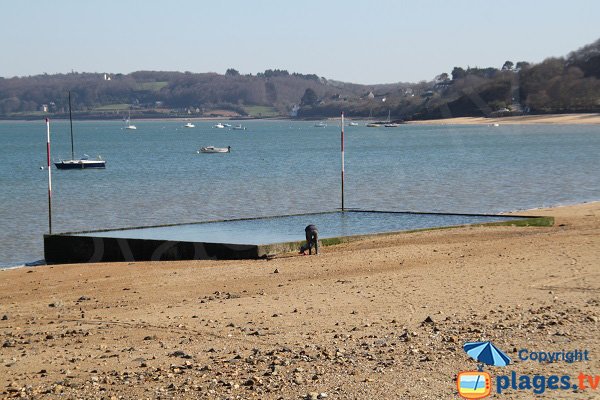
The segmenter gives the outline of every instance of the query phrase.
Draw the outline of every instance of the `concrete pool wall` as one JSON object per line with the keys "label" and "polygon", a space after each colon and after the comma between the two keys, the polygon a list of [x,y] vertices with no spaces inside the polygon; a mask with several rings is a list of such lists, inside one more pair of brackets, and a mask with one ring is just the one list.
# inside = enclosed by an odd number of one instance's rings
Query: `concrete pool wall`
{"label": "concrete pool wall", "polygon": [[495,225],[550,226],[554,223],[551,217],[514,216],[479,214],[456,214],[350,210],[340,211],[257,218],[199,222],[194,223],[67,233],[44,235],[44,255],[47,263],[75,263],[217,259],[257,259],[297,250],[303,242],[304,226],[314,222],[320,229],[320,244],[326,246],[376,236],[430,229],[440,229],[468,225]]}

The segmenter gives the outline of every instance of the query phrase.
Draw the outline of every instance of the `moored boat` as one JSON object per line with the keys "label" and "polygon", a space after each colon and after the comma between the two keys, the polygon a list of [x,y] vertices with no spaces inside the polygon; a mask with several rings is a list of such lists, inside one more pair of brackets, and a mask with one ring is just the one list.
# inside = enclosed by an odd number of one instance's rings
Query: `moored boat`
{"label": "moored boat", "polygon": [[130,118],[130,113],[129,111],[127,120],[125,122],[125,129],[130,130],[137,130],[137,127],[131,123]]}
{"label": "moored boat", "polygon": [[228,153],[231,151],[231,147],[229,146],[225,148],[221,148],[212,146],[201,147],[197,152],[198,153]]}
{"label": "moored boat", "polygon": [[80,159],[62,160],[54,163],[57,169],[102,169],[106,168],[106,161],[102,160],[100,156],[95,160],[91,160],[85,157]]}
{"label": "moored boat", "polygon": [[104,169],[106,166],[106,161],[102,160],[100,156],[95,160],[89,160],[89,156],[85,155],[79,159],[75,159],[74,154],[74,146],[73,125],[72,121],[71,100],[71,94],[69,90],[68,102],[69,101],[70,134],[71,138],[71,160],[62,160],[54,163],[57,169]]}

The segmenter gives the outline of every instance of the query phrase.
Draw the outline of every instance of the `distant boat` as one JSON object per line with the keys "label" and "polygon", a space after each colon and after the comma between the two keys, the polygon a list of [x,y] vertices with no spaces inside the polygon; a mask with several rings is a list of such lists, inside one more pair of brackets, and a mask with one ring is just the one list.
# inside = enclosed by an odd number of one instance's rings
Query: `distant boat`
{"label": "distant boat", "polygon": [[101,159],[99,155],[96,160],[89,160],[89,156],[85,155],[79,159],[75,159],[74,154],[74,149],[73,126],[72,122],[71,99],[71,95],[69,91],[69,109],[70,123],[71,145],[71,154],[72,156],[70,160],[62,160],[54,163],[57,169],[104,169],[106,166],[106,161]]}
{"label": "distant boat", "polygon": [[384,125],[384,127],[398,127],[401,126],[397,123],[391,122],[391,112],[392,111],[388,110],[388,119]]}
{"label": "distant boat", "polygon": [[360,125],[356,122],[351,122],[350,121],[349,126],[358,126]]}
{"label": "distant boat", "polygon": [[246,127],[241,125],[240,123],[239,125],[233,126],[232,129],[235,130],[246,130]]}
{"label": "distant boat", "polygon": [[197,153],[229,153],[231,149],[231,147],[229,146],[225,148],[221,148],[212,146],[206,146],[197,151]]}
{"label": "distant boat", "polygon": [[182,127],[187,128],[195,128],[195,125],[193,123],[189,122],[187,123]]}
{"label": "distant boat", "polygon": [[381,127],[382,125],[382,123],[373,122],[371,123],[367,123],[366,126],[369,127]]}
{"label": "distant boat", "polygon": [[227,123],[222,124],[226,127],[232,127],[232,125]]}
{"label": "distant boat", "polygon": [[323,122],[319,122],[319,123],[314,124],[314,127],[324,128],[327,127],[327,124]]}
{"label": "distant boat", "polygon": [[126,124],[125,129],[132,130],[137,130],[137,127],[135,125],[131,124],[130,119],[130,112],[128,112],[128,117],[126,121]]}
{"label": "distant boat", "polygon": [[226,128],[225,127],[225,125],[221,123],[218,123],[212,127],[222,129]]}

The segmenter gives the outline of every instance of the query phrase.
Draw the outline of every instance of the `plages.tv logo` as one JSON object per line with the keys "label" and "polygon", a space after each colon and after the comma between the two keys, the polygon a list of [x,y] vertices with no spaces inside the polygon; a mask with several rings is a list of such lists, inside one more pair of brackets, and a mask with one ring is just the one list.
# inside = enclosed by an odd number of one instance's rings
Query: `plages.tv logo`
{"label": "plages.tv logo", "polygon": [[466,399],[480,399],[489,396],[491,392],[491,378],[489,373],[481,371],[463,371],[458,374],[457,383],[458,392],[460,396]]}
{"label": "plages.tv logo", "polygon": [[487,397],[491,394],[491,377],[489,373],[483,371],[484,364],[495,366],[505,366],[511,363],[511,359],[504,353],[489,341],[484,342],[467,342],[463,347],[465,352],[479,363],[478,371],[464,371],[459,373],[457,377],[457,387],[458,393],[462,398],[469,399],[481,399]]}

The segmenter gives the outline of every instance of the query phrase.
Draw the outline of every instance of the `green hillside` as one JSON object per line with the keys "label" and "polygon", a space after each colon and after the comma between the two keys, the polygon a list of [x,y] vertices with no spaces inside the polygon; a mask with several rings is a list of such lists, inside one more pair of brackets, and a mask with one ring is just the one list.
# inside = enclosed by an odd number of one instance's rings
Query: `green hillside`
{"label": "green hillside", "polygon": [[92,73],[77,73],[0,78],[0,118],[38,118],[43,115],[60,116],[68,113],[67,92],[72,91],[73,111],[81,118],[120,118],[126,110],[137,118],[150,117],[210,116],[219,115],[252,117],[254,118],[292,116],[303,118],[317,118],[338,116],[342,110],[350,117],[387,118],[389,112],[393,119],[424,119],[466,116],[500,116],[505,115],[584,112],[600,112],[600,39],[564,57],[548,59],[538,64],[507,61],[501,66],[482,68],[470,68],[454,67],[452,71],[444,72],[426,82],[373,85],[361,85],[330,80],[313,74],[301,74],[275,69],[256,74],[241,75],[234,69],[228,69],[224,74],[163,71],[138,71],[130,74]]}

